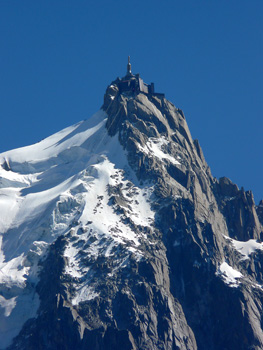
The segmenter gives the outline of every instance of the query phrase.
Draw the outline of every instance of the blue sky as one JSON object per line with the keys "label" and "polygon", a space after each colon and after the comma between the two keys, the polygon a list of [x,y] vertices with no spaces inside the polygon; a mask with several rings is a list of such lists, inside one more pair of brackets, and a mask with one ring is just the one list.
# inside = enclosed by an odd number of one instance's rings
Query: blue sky
{"label": "blue sky", "polygon": [[34,143],[66,127],[89,117],[101,107],[105,90],[108,84],[117,77],[125,74],[128,54],[131,58],[133,73],[139,72],[147,83],[155,82],[156,91],[165,92],[167,98],[184,111],[192,136],[198,139],[213,175],[217,177],[226,176],[246,190],[252,189],[257,202],[263,198],[262,132],[263,128],[263,19],[263,0],[245,0],[192,0],[180,1],[174,0],[158,1],[154,0],[114,1],[99,0],[95,1],[41,0],[0,0],[0,115],[1,125],[0,152]]}

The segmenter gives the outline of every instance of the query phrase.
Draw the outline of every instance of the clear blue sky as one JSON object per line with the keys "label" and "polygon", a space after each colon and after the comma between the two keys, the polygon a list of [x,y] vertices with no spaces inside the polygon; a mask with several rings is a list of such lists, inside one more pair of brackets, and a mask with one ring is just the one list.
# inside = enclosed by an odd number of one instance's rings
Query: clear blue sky
{"label": "clear blue sky", "polygon": [[147,83],[154,81],[156,90],[165,93],[167,98],[184,111],[192,136],[199,140],[214,177],[226,176],[246,190],[252,189],[257,202],[263,197],[262,133],[263,129],[263,20],[263,0],[206,0],[168,0],[164,1],[142,0],[127,1],[123,0],[99,0],[95,1],[81,0],[0,0],[0,115],[1,125],[0,152],[34,143],[66,127],[89,117],[101,107],[105,90],[108,84],[117,77],[125,75],[127,56],[131,56],[133,73],[139,72]]}

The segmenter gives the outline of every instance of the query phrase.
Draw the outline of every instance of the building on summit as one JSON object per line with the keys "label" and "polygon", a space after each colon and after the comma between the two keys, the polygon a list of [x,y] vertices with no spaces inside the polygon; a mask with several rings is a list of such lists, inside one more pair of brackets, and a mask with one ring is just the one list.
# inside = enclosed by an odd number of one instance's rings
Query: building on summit
{"label": "building on summit", "polygon": [[142,93],[149,94],[161,97],[162,97],[166,96],[162,93],[156,93],[154,90],[154,82],[149,85],[145,83],[144,82],[141,78],[139,74],[132,75],[131,69],[130,56],[128,58],[127,71],[126,76],[121,79],[119,78],[118,77],[116,82],[118,86],[120,93],[127,92]]}

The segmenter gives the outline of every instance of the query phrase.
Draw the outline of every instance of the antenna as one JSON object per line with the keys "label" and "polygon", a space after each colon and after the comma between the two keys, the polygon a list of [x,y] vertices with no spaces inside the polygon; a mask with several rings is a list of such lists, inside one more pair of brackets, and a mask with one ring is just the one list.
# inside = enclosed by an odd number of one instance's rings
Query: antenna
{"label": "antenna", "polygon": [[127,72],[127,75],[131,75],[132,73],[131,74],[131,69],[130,56],[128,56]]}

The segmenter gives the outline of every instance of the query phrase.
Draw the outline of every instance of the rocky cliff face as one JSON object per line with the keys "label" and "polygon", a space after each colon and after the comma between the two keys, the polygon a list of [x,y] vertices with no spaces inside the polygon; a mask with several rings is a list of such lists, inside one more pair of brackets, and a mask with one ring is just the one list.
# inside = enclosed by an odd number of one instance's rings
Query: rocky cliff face
{"label": "rocky cliff face", "polygon": [[[115,101],[115,86],[110,86],[107,91],[104,107],[109,115],[107,125],[110,134],[119,133],[119,141],[128,152],[129,163],[136,172],[139,179],[145,180],[150,178],[155,184],[155,194],[156,226],[160,230],[165,247],[170,271],[171,293],[182,305],[187,321],[194,333],[199,349],[235,349],[262,348],[261,316],[262,312],[261,285],[261,270],[262,249],[257,244],[260,240],[262,232],[262,225],[258,216],[261,206],[257,209],[251,192],[241,190],[227,178],[222,178],[218,181],[212,177],[210,170],[206,163],[198,141],[192,141],[183,113],[165,99],[143,95],[139,95],[132,99],[128,96],[119,96]],[[156,145],[164,154],[159,157],[155,149]],[[250,252],[252,241],[258,248]],[[229,317],[230,309],[234,314]]]}
{"label": "rocky cliff face", "polygon": [[[24,284],[17,293],[14,282],[7,293],[4,289],[4,281],[0,286],[6,304],[13,298],[31,293],[39,298],[35,315],[20,322],[15,335],[6,342],[6,349],[129,349],[242,350],[263,348],[262,315],[263,290],[262,269],[263,258],[262,231],[262,203],[256,206],[251,192],[240,189],[227,178],[216,179],[212,176],[197,140],[192,140],[183,112],[163,97],[129,92],[120,94],[116,83],[107,88],[101,113],[90,125],[82,124],[56,141],[56,145],[65,143],[65,147],[58,151],[52,162],[57,181],[47,185],[46,158],[19,163],[12,153],[3,155],[2,167],[5,174],[13,171],[28,176],[29,172],[35,174],[37,181],[31,180],[22,190],[24,196],[61,186],[57,195],[37,213],[30,226],[21,231],[22,223],[18,228],[33,244],[24,245],[23,251],[9,257],[10,262],[22,255],[19,269],[27,268]],[[10,238],[18,234],[10,225],[4,234],[2,247],[7,264]],[[2,325],[2,338],[8,325],[3,318]],[[63,180],[59,176],[59,166],[63,171]],[[66,172],[64,164],[70,164]],[[74,137],[82,140],[72,142]]]}

